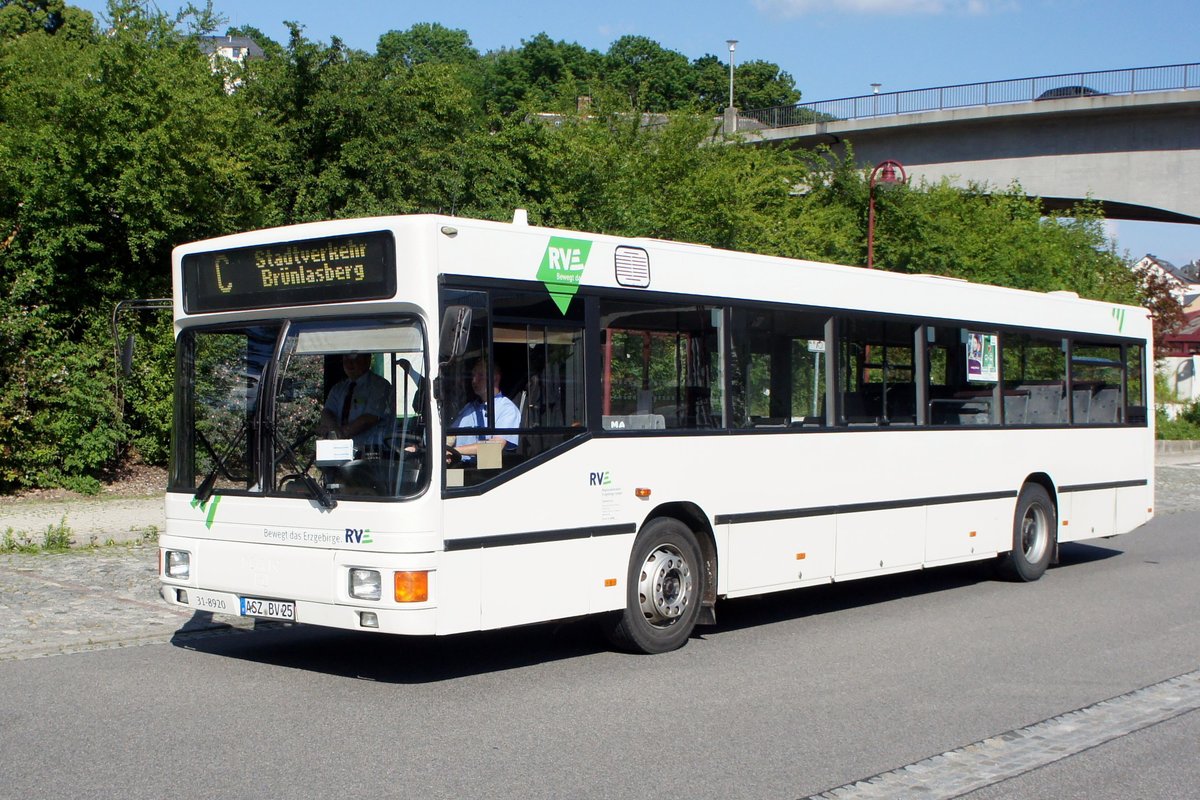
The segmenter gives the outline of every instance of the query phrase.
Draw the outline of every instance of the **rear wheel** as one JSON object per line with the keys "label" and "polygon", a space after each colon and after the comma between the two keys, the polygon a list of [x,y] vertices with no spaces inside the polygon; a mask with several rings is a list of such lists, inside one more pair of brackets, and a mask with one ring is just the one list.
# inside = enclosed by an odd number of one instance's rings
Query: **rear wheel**
{"label": "rear wheel", "polygon": [[701,553],[693,532],[684,524],[673,518],[659,518],[647,523],[635,540],[628,571],[626,609],[606,626],[609,639],[621,649],[649,654],[665,652],[679,648],[686,642],[695,626],[704,587]]}
{"label": "rear wheel", "polygon": [[1014,517],[1013,544],[1012,550],[1001,559],[1000,568],[1002,575],[1013,580],[1030,582],[1039,579],[1047,569],[1052,555],[1057,525],[1055,508],[1047,491],[1039,484],[1026,484],[1019,494]]}

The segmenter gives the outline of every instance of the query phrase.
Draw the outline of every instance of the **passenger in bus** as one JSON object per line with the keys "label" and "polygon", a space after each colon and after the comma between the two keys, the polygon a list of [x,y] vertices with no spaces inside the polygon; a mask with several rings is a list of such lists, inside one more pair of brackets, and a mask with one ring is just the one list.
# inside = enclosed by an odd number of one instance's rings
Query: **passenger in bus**
{"label": "passenger in bus", "polygon": [[[477,428],[488,427],[487,410],[488,387],[487,382],[487,364],[480,358],[473,367],[471,380],[472,389],[476,396],[461,409],[449,428]],[[517,429],[520,424],[520,413],[515,403],[504,395],[500,389],[501,372],[498,364],[493,367],[493,383],[491,389],[496,419],[494,427],[498,429]],[[472,434],[455,436],[450,449],[468,460],[473,460],[479,448],[480,437]],[[515,433],[487,437],[487,441],[503,441],[505,451],[515,451],[519,438]]]}
{"label": "passenger in bus", "polygon": [[342,363],[346,378],[333,386],[328,395],[317,430],[319,435],[333,434],[337,438],[352,438],[356,452],[368,448],[382,446],[387,420],[394,419],[395,393],[390,382],[370,370],[371,355],[364,353],[343,354]]}

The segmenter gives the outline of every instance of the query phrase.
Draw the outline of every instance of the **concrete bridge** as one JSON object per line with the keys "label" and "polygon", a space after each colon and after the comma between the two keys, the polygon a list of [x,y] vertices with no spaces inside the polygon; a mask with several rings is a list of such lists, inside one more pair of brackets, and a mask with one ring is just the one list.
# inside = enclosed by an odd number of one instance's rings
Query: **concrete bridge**
{"label": "concrete bridge", "polygon": [[[946,177],[959,186],[974,180],[1004,189],[1016,180],[1028,195],[1041,197],[1048,211],[1063,209],[1088,196],[1100,203],[1109,218],[1200,224],[1200,63],[1025,79],[873,95],[739,113],[735,124],[748,143],[804,147],[827,144],[836,150],[851,141],[856,159],[865,168],[887,159],[900,161],[912,179],[936,182]],[[735,126],[733,114],[726,113],[726,130]]]}

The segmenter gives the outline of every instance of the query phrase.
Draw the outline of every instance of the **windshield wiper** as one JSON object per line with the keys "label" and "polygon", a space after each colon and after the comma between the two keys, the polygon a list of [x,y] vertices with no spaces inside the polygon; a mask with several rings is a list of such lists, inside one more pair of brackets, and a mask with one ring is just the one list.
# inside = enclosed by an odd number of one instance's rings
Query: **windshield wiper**
{"label": "windshield wiper", "polygon": [[202,505],[208,501],[215,489],[215,483],[219,474],[223,473],[231,480],[236,480],[230,473],[226,463],[238,447],[249,426],[249,420],[244,420],[236,435],[227,447],[223,456],[218,454],[204,436],[198,433],[198,437],[213,458],[215,463],[213,467],[201,483],[194,496],[194,500]]}
{"label": "windshield wiper", "polygon": [[299,476],[319,505],[328,510],[336,508],[337,500],[314,478],[309,474],[307,467],[302,467],[292,445],[288,444],[286,439],[277,436],[275,428],[268,423],[267,428],[275,444],[277,454],[281,451],[288,461],[295,474]]}

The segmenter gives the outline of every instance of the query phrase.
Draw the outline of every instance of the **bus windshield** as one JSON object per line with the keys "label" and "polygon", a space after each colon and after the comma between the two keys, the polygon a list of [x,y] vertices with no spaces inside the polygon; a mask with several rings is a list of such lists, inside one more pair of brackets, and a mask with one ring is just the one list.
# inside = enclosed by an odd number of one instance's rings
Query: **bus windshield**
{"label": "bus windshield", "polygon": [[[391,499],[413,496],[423,490],[428,480],[425,376],[428,372],[424,331],[419,321],[411,316],[382,319],[326,320],[188,330],[179,339],[177,406],[170,490],[194,492],[202,502],[213,492],[308,497],[328,507],[338,498]],[[340,444],[335,460],[318,450],[317,440],[334,439]]]}

